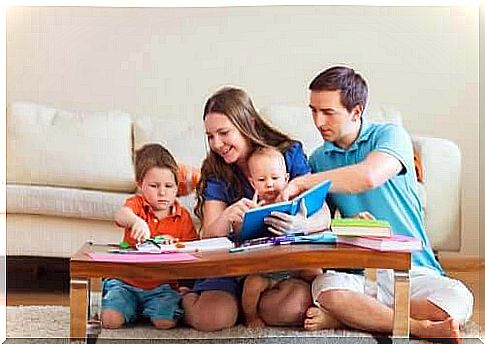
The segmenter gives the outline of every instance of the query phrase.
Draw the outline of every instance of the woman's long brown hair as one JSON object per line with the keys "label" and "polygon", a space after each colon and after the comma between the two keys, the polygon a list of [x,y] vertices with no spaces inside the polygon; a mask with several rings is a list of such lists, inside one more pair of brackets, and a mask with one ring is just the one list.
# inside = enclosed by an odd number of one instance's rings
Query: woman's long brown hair
{"label": "woman's long brown hair", "polygon": [[[295,141],[286,134],[275,128],[261,117],[256,110],[249,96],[241,89],[230,87],[225,87],[218,91],[208,99],[205,105],[203,119],[204,121],[209,113],[217,113],[224,114],[239,131],[250,143],[253,149],[256,147],[265,147],[269,146],[274,147],[283,152],[289,148]],[[228,164],[217,154],[210,150],[202,165],[201,172],[201,178],[197,186],[196,191],[197,203],[195,209],[195,214],[200,218],[203,224],[203,206],[205,201],[203,197],[204,192],[207,186],[207,178],[215,178],[224,180],[230,185],[234,187],[238,199],[243,197],[243,185],[234,172],[234,166]]]}

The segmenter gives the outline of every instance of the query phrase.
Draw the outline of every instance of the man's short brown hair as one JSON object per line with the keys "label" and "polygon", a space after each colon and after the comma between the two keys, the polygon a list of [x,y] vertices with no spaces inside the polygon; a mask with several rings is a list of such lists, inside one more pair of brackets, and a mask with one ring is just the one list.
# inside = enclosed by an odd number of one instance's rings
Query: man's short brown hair
{"label": "man's short brown hair", "polygon": [[351,68],[343,66],[335,66],[325,70],[316,76],[309,85],[309,89],[312,91],[340,91],[340,99],[343,106],[350,112],[358,105],[362,105],[362,110],[364,110],[367,104],[368,92],[367,84],[363,77]]}
{"label": "man's short brown hair", "polygon": [[137,182],[142,182],[146,174],[150,169],[155,167],[162,168],[166,168],[170,170],[173,174],[176,182],[178,185],[178,166],[174,158],[170,152],[165,148],[162,145],[154,143],[155,144],[147,144],[143,146],[139,149],[135,151],[135,158],[134,162],[135,168],[135,177]]}

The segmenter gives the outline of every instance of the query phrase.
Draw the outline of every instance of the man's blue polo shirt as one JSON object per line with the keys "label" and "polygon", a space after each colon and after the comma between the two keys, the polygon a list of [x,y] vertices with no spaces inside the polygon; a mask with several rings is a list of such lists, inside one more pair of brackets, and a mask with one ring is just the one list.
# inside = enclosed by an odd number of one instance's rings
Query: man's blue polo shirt
{"label": "man's blue polo shirt", "polygon": [[384,219],[391,223],[393,233],[420,238],[425,245],[424,250],[412,253],[412,265],[432,268],[444,274],[443,270],[433,255],[429,240],[424,228],[423,209],[421,201],[418,195],[412,143],[408,134],[402,127],[391,124],[368,123],[363,120],[360,132],[354,143],[346,149],[342,149],[331,142],[326,142],[312,153],[309,161],[312,172],[321,172],[359,163],[365,159],[370,152],[377,151],[387,153],[400,161],[403,167],[399,174],[392,177],[380,186],[370,190],[356,194],[330,193],[327,199],[330,207],[339,209],[343,217],[351,217],[360,212],[367,211],[374,215],[377,219]]}

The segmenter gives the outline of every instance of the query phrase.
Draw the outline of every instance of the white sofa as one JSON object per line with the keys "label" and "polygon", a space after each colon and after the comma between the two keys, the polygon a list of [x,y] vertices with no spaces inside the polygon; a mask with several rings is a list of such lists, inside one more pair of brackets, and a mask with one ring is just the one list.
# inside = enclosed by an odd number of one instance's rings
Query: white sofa
{"label": "white sofa", "polygon": [[[27,102],[13,102],[7,110],[7,256],[20,256],[69,257],[86,240],[98,242],[119,242],[122,233],[113,223],[114,212],[119,208],[125,198],[136,191],[133,179],[132,156],[133,150],[148,142],[160,142],[170,149],[179,162],[198,167],[205,156],[206,146],[202,124],[179,119],[175,116],[162,116],[132,115],[116,111],[110,112],[72,112]],[[421,153],[425,179],[421,188],[426,205],[426,224],[434,249],[438,251],[458,251],[460,247],[461,209],[461,156],[458,147],[448,140],[417,136],[412,138],[416,150]],[[279,127],[303,142],[308,155],[321,141],[305,108],[274,105],[261,110],[262,114]],[[195,199],[193,194],[181,198],[186,207],[193,209]],[[372,115],[375,120],[389,120],[382,111],[373,111]],[[393,121],[400,121],[400,116],[394,116]]]}

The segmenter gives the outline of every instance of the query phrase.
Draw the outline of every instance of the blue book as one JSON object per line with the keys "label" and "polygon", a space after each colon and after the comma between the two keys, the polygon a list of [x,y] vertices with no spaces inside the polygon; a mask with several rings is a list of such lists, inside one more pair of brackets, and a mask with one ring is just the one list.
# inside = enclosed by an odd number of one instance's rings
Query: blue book
{"label": "blue book", "polygon": [[274,234],[268,231],[264,222],[264,218],[270,216],[272,212],[282,212],[290,215],[294,215],[299,211],[301,200],[305,199],[305,204],[307,211],[307,215],[310,216],[322,208],[326,198],[326,196],[331,185],[331,181],[326,180],[289,201],[275,203],[248,210],[243,218],[242,227],[238,239],[241,241],[273,235]]}

